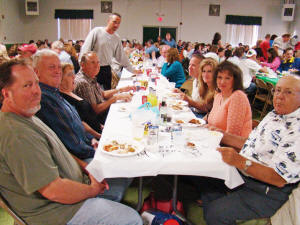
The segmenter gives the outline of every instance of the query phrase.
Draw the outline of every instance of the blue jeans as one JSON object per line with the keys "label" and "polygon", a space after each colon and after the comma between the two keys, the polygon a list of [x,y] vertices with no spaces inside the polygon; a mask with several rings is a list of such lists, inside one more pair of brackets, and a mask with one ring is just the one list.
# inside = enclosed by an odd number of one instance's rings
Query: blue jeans
{"label": "blue jeans", "polygon": [[[107,199],[114,201],[119,202],[121,201],[123,197],[125,192],[131,183],[133,179],[134,178],[109,178],[105,179],[109,185],[109,190],[105,190],[105,191],[103,194],[99,195],[99,197]],[[89,163],[91,162],[93,158],[88,158],[84,160],[85,162]]]}
{"label": "blue jeans", "polygon": [[116,202],[120,202],[122,199],[126,190],[131,183],[133,179],[134,178],[109,178],[105,179],[109,185],[109,190],[104,190],[106,191],[102,194],[98,196],[101,198],[103,198],[111,200]]}
{"label": "blue jeans", "polygon": [[224,191],[229,190],[224,186],[223,191],[220,184],[212,186],[208,185],[204,188],[202,195],[204,215],[207,225],[234,225],[236,220],[247,220],[261,218],[267,218],[273,215],[288,199],[288,197],[295,185],[287,185],[281,189],[250,178],[244,177],[245,183],[228,194]]}
{"label": "blue jeans", "polygon": [[122,204],[105,199],[101,198],[93,198],[86,200],[79,210],[76,213],[73,217],[66,225],[143,225],[142,219],[136,211],[129,207]]}

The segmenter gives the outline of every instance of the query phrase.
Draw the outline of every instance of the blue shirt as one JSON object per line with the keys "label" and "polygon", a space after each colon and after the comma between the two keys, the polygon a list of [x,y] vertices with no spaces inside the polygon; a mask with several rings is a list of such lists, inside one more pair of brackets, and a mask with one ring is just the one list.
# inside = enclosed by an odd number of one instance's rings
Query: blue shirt
{"label": "blue shirt", "polygon": [[71,105],[59,94],[59,89],[40,83],[40,87],[42,91],[41,108],[36,115],[54,131],[69,151],[78,158],[82,159],[93,158],[95,151],[91,145],[91,137],[88,137],[85,131],[80,118],[75,108]]}
{"label": "blue shirt", "polygon": [[167,41],[166,39],[162,39],[164,40],[161,42],[163,42],[167,45],[168,45],[173,48],[176,48],[176,43],[174,39],[170,40],[172,41]]}
{"label": "blue shirt", "polygon": [[298,70],[299,72],[300,70],[300,58],[295,58],[293,65],[293,68]]}
{"label": "blue shirt", "polygon": [[175,82],[176,84],[175,88],[180,88],[181,86],[185,81],[185,76],[184,71],[182,65],[179,61],[174,61],[172,64],[168,63],[164,63],[161,72],[170,82]]}
{"label": "blue shirt", "polygon": [[294,65],[295,58],[293,57],[289,60],[287,60],[281,61],[280,67],[279,65],[278,69],[280,72],[284,71],[288,71],[289,69],[293,69],[295,64]]}
{"label": "blue shirt", "polygon": [[157,49],[155,45],[151,45],[150,47],[145,50],[146,55],[147,54],[150,54],[150,56],[153,51],[158,52],[159,51],[158,47]]}

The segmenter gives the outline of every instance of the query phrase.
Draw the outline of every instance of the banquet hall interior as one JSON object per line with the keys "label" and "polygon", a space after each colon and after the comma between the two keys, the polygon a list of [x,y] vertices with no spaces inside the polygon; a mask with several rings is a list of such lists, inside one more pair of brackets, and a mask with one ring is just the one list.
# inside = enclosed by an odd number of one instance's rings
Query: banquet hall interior
{"label": "banquet hall interior", "polygon": [[[34,66],[33,54],[43,49],[55,49],[52,44],[59,40],[63,47],[57,47],[59,55],[62,49],[70,58],[73,64],[71,70],[80,73],[83,69],[82,54],[81,50],[89,33],[96,27],[106,27],[111,14],[118,13],[121,17],[121,22],[116,32],[122,42],[122,50],[136,71],[147,73],[145,69],[137,66],[139,61],[148,60],[156,66],[155,70],[165,76],[170,82],[174,84],[184,100],[188,101],[189,108],[195,109],[195,119],[200,118],[209,123],[214,123],[212,116],[221,112],[215,112],[215,103],[211,103],[210,108],[199,113],[192,101],[193,77],[189,67],[195,54],[201,55],[202,62],[209,58],[213,58],[217,63],[207,63],[213,68],[228,61],[234,63],[229,58],[237,57],[241,60],[254,60],[258,67],[247,68],[247,63],[240,71],[250,71],[250,80],[247,85],[243,77],[242,95],[248,100],[248,114],[253,130],[268,113],[274,109],[272,99],[276,92],[275,87],[279,79],[287,74],[293,74],[299,77],[300,63],[300,41],[298,37],[300,30],[300,0],[0,0],[0,63],[8,61],[14,58],[21,58],[28,52],[32,52],[27,62]],[[184,215],[191,223],[185,224],[206,225],[202,206],[203,202],[195,195],[194,185],[182,185],[184,195],[188,196],[184,208]],[[183,81],[179,85],[176,80],[167,76],[166,67],[173,63],[167,56],[162,66],[158,69],[158,61],[166,45],[165,38],[169,34],[176,44],[170,49],[177,49],[178,60],[182,66]],[[136,177],[127,190],[121,202],[135,209],[138,200],[138,188],[140,180]],[[111,89],[116,89],[116,95],[120,93],[120,85],[125,68],[129,70],[124,64],[113,60],[114,65],[110,65],[113,71]],[[12,216],[0,205],[0,225],[9,225],[16,224]],[[237,222],[241,225],[260,225],[271,224],[270,218],[264,218]],[[105,121],[112,122],[110,112],[106,113],[105,118],[101,117],[101,123],[104,127],[89,134],[99,137],[105,134]],[[152,189],[152,179],[144,179],[144,185],[142,195],[143,200],[151,197]],[[288,36],[290,45],[280,53],[281,46],[271,43],[270,38],[275,43],[277,38],[284,39],[284,35]],[[268,43],[268,49],[276,49],[276,54],[275,58],[267,49],[263,51],[264,42]],[[286,54],[291,46],[293,62],[288,65],[290,59]],[[223,94],[216,82],[214,93]],[[277,56],[279,62],[276,68],[271,68]],[[178,179],[183,183],[190,184],[188,179]],[[100,73],[102,65],[101,57],[97,53],[100,63]],[[214,44],[217,32],[220,36]],[[238,57],[238,49],[244,49]],[[140,58],[134,59],[138,54],[142,54]],[[80,91],[76,92],[76,87],[74,92],[79,96]],[[244,131],[236,134],[242,136]],[[165,182],[170,184],[168,178],[161,185]],[[182,164],[172,164],[178,167]],[[168,57],[172,52],[168,50]],[[149,48],[155,48],[154,52]],[[110,110],[113,110],[113,102]],[[0,180],[0,192],[2,185]],[[135,51],[140,52],[135,55]],[[94,116],[99,119],[99,115]]]}

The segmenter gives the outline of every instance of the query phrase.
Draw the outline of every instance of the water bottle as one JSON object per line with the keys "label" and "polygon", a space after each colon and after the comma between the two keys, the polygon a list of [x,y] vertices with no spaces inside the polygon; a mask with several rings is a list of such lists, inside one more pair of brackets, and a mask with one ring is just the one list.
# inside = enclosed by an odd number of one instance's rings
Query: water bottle
{"label": "water bottle", "polygon": [[172,134],[173,142],[175,146],[181,145],[183,142],[182,130],[182,126],[179,124],[174,124],[172,130]]}

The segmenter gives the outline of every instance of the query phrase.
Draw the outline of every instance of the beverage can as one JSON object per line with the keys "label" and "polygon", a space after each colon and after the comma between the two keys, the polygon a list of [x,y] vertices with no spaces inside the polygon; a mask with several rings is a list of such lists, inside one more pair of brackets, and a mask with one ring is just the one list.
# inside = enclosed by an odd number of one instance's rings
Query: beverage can
{"label": "beverage can", "polygon": [[145,104],[147,101],[147,95],[143,95],[142,98],[142,104]]}

